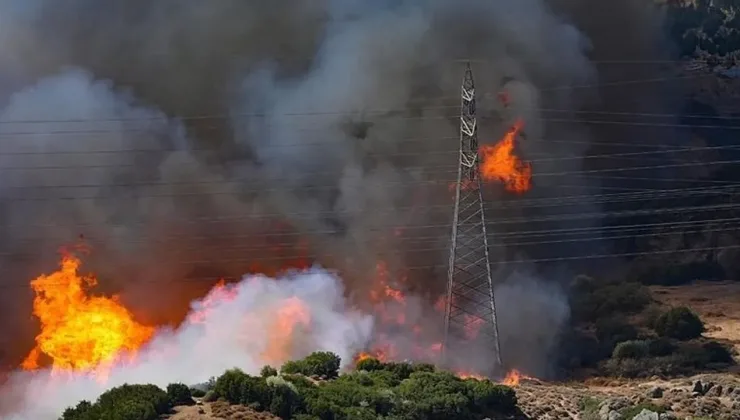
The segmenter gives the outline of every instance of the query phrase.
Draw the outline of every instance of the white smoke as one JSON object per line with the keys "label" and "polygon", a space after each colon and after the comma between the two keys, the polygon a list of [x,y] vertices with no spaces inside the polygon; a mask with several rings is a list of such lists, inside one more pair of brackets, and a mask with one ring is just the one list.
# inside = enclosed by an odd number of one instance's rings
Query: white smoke
{"label": "white smoke", "polygon": [[[163,387],[170,383],[180,382],[188,384],[200,383],[231,368],[237,367],[251,374],[257,374],[263,365],[270,364],[278,367],[284,361],[304,357],[314,351],[330,351],[339,355],[345,363],[367,344],[372,331],[373,319],[346,306],[341,280],[332,273],[316,268],[308,271],[288,273],[277,279],[260,276],[246,276],[240,283],[214,290],[206,297],[193,303],[191,314],[203,314],[196,318],[191,317],[175,331],[161,330],[152,342],[138,355],[135,363],[113,369],[105,382],[97,381],[93,378],[77,376],[69,379],[52,378],[49,371],[15,373],[0,395],[15,388],[24,390],[19,409],[6,420],[41,420],[58,418],[66,407],[75,405],[82,400],[93,401],[107,389],[127,383],[152,384]],[[296,302],[300,302],[301,319],[309,323],[297,322],[288,342],[281,342],[284,360],[275,360],[269,352],[270,336],[275,334],[275,322],[286,308],[296,308]],[[223,290],[227,290],[228,298],[222,298]]]}

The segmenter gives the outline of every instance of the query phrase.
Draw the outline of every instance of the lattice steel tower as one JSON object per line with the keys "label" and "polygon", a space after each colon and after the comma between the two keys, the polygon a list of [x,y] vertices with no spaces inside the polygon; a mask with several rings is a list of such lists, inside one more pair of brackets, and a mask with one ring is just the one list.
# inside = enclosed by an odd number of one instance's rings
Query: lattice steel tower
{"label": "lattice steel tower", "polygon": [[444,338],[443,347],[443,361],[448,363],[449,348],[453,342],[458,342],[454,337],[463,338],[468,330],[474,329],[478,332],[476,340],[485,340],[484,345],[489,346],[497,368],[501,367],[501,356],[495,304],[481,185],[477,131],[475,89],[471,66],[467,63],[462,86],[462,98],[460,128],[460,145],[458,177],[455,192],[455,201],[450,250]]}

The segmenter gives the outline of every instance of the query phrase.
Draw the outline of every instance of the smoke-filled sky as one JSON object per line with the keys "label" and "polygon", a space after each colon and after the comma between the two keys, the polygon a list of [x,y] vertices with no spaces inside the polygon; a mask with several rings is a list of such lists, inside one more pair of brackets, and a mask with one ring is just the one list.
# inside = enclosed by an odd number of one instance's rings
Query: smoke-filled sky
{"label": "smoke-filled sky", "polygon": [[[658,70],[650,67],[608,67],[592,61],[657,59],[670,50],[662,41],[659,13],[638,0],[600,3],[584,0],[325,0],[117,1],[68,0],[15,0],[0,4],[0,266],[3,272],[0,299],[0,337],[13,338],[0,362],[15,364],[32,345],[33,330],[28,280],[55,267],[58,247],[83,239],[92,249],[85,266],[97,273],[105,290],[121,293],[123,301],[146,323],[174,323],[181,321],[192,299],[203,294],[217,278],[318,262],[341,271],[349,296],[364,296],[380,259],[395,273],[405,269],[408,288],[422,297],[438,295],[445,285],[444,271],[425,267],[445,264],[451,212],[447,185],[454,177],[458,129],[459,86],[465,58],[473,58],[479,104],[481,142],[494,142],[518,116],[525,119],[527,138],[520,143],[524,158],[572,157],[535,164],[534,196],[548,198],[589,193],[598,183],[576,173],[592,139],[615,136],[602,127],[556,124],[543,117],[540,108],[560,109],[566,119],[577,108],[631,111],[647,106],[632,95],[654,98],[667,85],[592,89],[582,87],[604,81],[649,78]],[[537,335],[557,330],[556,326],[537,327],[541,318],[567,320],[563,299],[552,297],[548,313],[533,311],[510,329],[532,331],[520,341],[503,331],[513,349],[530,342],[554,341]],[[560,269],[531,276],[545,296],[561,296],[547,289],[572,272]],[[494,217],[507,218],[547,214],[550,210],[517,207],[515,202]],[[498,246],[494,258],[519,258],[544,252]],[[507,110],[494,98],[501,88],[511,93],[512,106]],[[600,208],[583,199],[572,211],[593,212]],[[643,141],[622,130],[621,142]],[[570,222],[569,226],[597,225],[599,220]],[[492,227],[493,232],[515,229],[510,223]],[[537,177],[554,171],[570,173],[559,177]],[[512,286],[508,293],[521,296],[521,288]],[[664,105],[651,99],[652,112]]]}

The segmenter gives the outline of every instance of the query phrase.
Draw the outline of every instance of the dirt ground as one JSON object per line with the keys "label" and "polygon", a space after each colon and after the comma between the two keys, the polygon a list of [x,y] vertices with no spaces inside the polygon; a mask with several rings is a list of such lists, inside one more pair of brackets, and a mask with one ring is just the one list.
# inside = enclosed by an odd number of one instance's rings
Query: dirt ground
{"label": "dirt ground", "polygon": [[652,290],[655,297],[659,302],[665,305],[684,305],[695,311],[705,323],[707,330],[704,335],[733,345],[736,351],[740,354],[740,282],[698,282],[688,285],[669,287],[653,287]]}
{"label": "dirt ground", "polygon": [[230,405],[224,402],[204,403],[198,402],[196,405],[175,407],[175,414],[171,415],[165,418],[172,420],[280,420],[279,418],[265,412],[259,413],[247,407],[236,405]]}
{"label": "dirt ground", "polygon": [[[685,416],[694,416],[706,409],[734,413],[740,401],[737,393],[731,394],[726,391],[740,388],[740,369],[736,368],[728,373],[700,375],[690,378],[638,380],[593,379],[583,383],[565,383],[559,384],[525,380],[516,389],[520,407],[530,419],[581,419],[579,403],[584,397],[590,397],[595,401],[623,399],[631,404],[656,403],[671,407],[676,413]],[[740,282],[697,282],[690,285],[671,287],[652,287],[653,295],[660,305],[669,306],[684,305],[697,312],[704,321],[707,329],[704,335],[733,345],[740,356]],[[258,413],[244,406],[230,406],[225,402],[206,404],[176,408],[177,413],[168,417],[173,420],[279,420],[268,413]],[[697,395],[692,390],[697,380],[703,383],[722,384],[724,391],[716,394]],[[656,388],[664,389],[664,395],[658,399],[648,396]],[[724,418],[735,419],[740,417],[726,414]]]}

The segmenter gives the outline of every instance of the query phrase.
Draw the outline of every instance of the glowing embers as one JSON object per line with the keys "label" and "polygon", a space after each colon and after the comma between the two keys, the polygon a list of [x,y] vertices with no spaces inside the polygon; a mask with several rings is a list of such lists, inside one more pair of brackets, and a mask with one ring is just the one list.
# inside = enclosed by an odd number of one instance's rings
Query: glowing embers
{"label": "glowing embers", "polygon": [[480,148],[480,153],[482,161],[480,170],[482,178],[487,181],[497,181],[503,184],[507,191],[518,194],[523,194],[531,189],[532,168],[530,163],[524,162],[515,155],[515,141],[523,126],[523,122],[519,119],[506,134],[503,139],[494,145],[485,145]]}
{"label": "glowing embers", "polygon": [[86,290],[97,285],[97,280],[91,276],[84,277],[79,275],[80,260],[70,255],[64,255],[59,270],[49,275],[42,275],[32,281],[31,286],[35,293],[33,312],[41,323],[41,332],[36,338],[36,346],[21,364],[23,369],[30,370],[39,368],[41,355],[47,356],[51,360],[52,371],[94,371],[101,373],[125,356],[133,357],[140,348],[151,339],[154,333],[154,328],[137,323],[130,312],[119,302],[117,297],[90,296]]}

